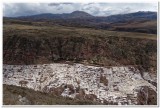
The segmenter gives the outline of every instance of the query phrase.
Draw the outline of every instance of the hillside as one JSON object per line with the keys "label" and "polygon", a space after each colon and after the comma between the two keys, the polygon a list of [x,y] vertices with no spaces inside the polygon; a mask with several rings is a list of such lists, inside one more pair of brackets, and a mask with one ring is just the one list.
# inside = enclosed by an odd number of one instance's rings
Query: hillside
{"label": "hillside", "polygon": [[69,61],[83,63],[91,64],[108,66],[131,65],[140,65],[145,69],[154,72],[156,71],[156,62],[157,64],[156,56],[157,52],[156,35],[146,34],[141,33],[119,32],[114,31],[98,30],[83,28],[68,27],[60,26],[37,26],[36,24],[32,25],[28,24],[4,24],[3,53],[3,60],[4,64],[39,64],[57,62]]}
{"label": "hillside", "polygon": [[108,16],[93,16],[85,12],[81,11],[75,11],[71,13],[55,14],[48,13],[33,15],[29,16],[25,16],[15,17],[16,19],[20,19],[25,20],[23,19],[29,20],[30,18],[30,20],[34,19],[32,20],[48,19],[52,20],[57,19],[69,19],[84,18],[84,20],[90,20],[94,22],[100,23],[101,22],[111,22],[109,23],[117,22],[121,22],[133,20],[153,20],[157,19],[157,13],[155,12],[143,11],[145,12],[141,11],[133,13],[124,14],[120,14]]}
{"label": "hillside", "polygon": [[[91,21],[90,17],[87,13],[79,12],[80,11],[71,13],[73,17],[88,15],[88,18],[75,18],[63,20],[64,19],[52,20],[46,20],[42,19],[38,20],[5,18],[3,24],[3,88],[4,86],[3,95],[3,104],[6,105],[12,104],[13,105],[58,105],[95,105],[99,104],[108,105],[157,105],[157,36],[154,34],[156,30],[155,26],[157,22],[150,17],[151,19],[146,20],[140,19],[142,20],[130,20],[119,22],[101,23],[95,22],[88,23],[88,20]],[[137,17],[146,16],[141,13],[132,16],[132,17],[139,16]],[[107,23],[111,26],[105,29]],[[144,33],[137,33],[139,32],[146,32]],[[66,22],[70,20],[72,22]],[[127,31],[129,32],[122,32]]]}
{"label": "hillside", "polygon": [[144,33],[157,34],[157,13],[155,12],[146,12],[141,11],[133,13],[123,14],[114,15],[108,16],[93,16],[85,12],[81,11],[75,11],[71,13],[55,14],[47,13],[35,15],[27,16],[23,16],[11,18],[7,18],[7,17],[4,18],[5,20],[10,19],[17,19],[19,20],[33,22],[37,21],[44,22],[48,22],[48,24],[52,25],[54,24],[72,27],[82,27],[109,30],[118,31],[137,32]]}
{"label": "hillside", "polygon": [[112,26],[113,27],[109,29],[111,30],[116,31],[123,31],[134,32],[149,33],[153,34],[157,34],[157,21],[155,20],[148,21],[150,20],[145,21],[141,20],[143,21],[137,21],[131,20],[133,21],[129,21],[124,23],[115,23],[111,24]]}
{"label": "hillside", "polygon": [[3,88],[3,104],[6,105],[100,105],[101,103],[90,101],[92,100],[82,99],[84,100],[76,99],[75,101],[75,99],[59,96],[57,96],[53,94],[48,94],[43,92],[37,91],[32,90],[34,89],[30,89],[23,87],[19,87],[11,85],[5,85],[4,83]]}

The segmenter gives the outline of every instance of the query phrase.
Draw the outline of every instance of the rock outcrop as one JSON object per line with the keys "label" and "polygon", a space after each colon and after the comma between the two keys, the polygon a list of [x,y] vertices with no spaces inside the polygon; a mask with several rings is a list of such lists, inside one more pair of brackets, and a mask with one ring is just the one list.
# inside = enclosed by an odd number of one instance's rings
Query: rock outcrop
{"label": "rock outcrop", "polygon": [[[106,67],[102,67],[88,66],[81,64],[76,64],[68,65],[70,64],[65,64],[53,63],[55,64],[32,65],[4,65],[3,70],[3,82],[4,84],[20,86],[29,88],[33,89],[37,91],[42,91],[48,93],[52,93],[66,97],[74,98],[89,99],[94,101],[98,101],[105,104],[120,104],[124,105],[126,104],[130,105],[139,104],[156,104],[156,101],[151,99],[156,97],[157,88],[142,77],[140,70],[133,66],[124,66]],[[146,92],[148,94],[142,94]]]}

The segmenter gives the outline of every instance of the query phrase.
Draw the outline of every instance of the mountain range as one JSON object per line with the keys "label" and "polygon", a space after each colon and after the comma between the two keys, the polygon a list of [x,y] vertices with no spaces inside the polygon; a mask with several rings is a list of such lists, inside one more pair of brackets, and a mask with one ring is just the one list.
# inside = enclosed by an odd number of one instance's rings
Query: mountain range
{"label": "mountain range", "polygon": [[141,11],[133,13],[124,14],[120,14],[108,16],[95,16],[91,15],[88,13],[81,11],[75,11],[71,13],[56,14],[48,13],[36,14],[38,15],[24,16],[16,17],[14,18],[21,19],[35,19],[33,20],[48,19],[52,20],[55,19],[71,19],[76,18],[85,19],[89,19],[93,21],[95,20],[95,22],[112,22],[125,21],[130,20],[137,19],[141,20],[140,19],[152,20],[157,18],[157,13],[155,12],[146,11],[145,13],[145,11]]}
{"label": "mountain range", "polygon": [[95,17],[85,12],[81,11],[75,11],[71,13],[56,14],[46,13],[34,15],[28,16],[23,16],[17,17],[15,18],[22,19],[31,19],[29,18],[36,19],[63,19],[78,18],[88,18]]}
{"label": "mountain range", "polygon": [[135,13],[122,14],[107,16],[94,16],[82,11],[75,11],[71,13],[56,14],[46,13],[28,16],[12,17],[4,17],[5,21],[7,19],[13,19],[25,21],[34,22],[47,22],[47,26],[48,24],[52,25],[56,24],[65,26],[78,27],[84,27],[91,28],[108,30],[117,31],[137,32],[145,33],[156,34],[157,32],[157,14],[156,12],[144,11],[135,12]]}

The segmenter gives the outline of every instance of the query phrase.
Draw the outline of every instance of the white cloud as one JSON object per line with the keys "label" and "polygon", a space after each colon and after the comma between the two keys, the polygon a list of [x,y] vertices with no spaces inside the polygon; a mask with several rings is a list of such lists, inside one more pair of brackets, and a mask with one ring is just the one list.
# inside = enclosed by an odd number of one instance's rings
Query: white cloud
{"label": "white cloud", "polygon": [[51,4],[43,3],[7,3],[9,4],[4,4],[4,8],[3,13],[4,11],[4,16],[14,17],[17,16],[21,16],[38,14],[43,13],[53,13],[57,14],[64,13],[70,13],[77,10],[84,11],[96,16],[106,16],[115,14],[119,14],[135,12],[140,11],[157,11],[157,5],[159,4],[153,3],[90,3],[86,4],[78,3],[49,3]]}

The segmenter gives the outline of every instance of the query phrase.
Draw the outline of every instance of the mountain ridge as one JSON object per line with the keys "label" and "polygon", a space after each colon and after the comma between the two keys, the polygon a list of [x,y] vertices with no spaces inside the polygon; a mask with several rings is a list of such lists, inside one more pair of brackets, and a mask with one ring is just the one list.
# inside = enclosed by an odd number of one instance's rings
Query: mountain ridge
{"label": "mountain ridge", "polygon": [[[59,25],[72,27],[89,28],[99,29],[115,31],[119,31],[136,32],[153,34],[157,34],[157,14],[156,12],[146,11],[139,11],[134,13],[122,14],[107,16],[93,16],[85,12],[81,11],[75,11],[71,13],[55,14],[47,13],[29,16],[24,16],[12,18],[10,17],[4,17],[4,22],[9,22],[13,20],[28,21],[29,23],[36,22],[44,22],[52,26],[53,25]],[[10,21],[6,21],[6,20],[10,20]]]}
{"label": "mountain ridge", "polygon": [[16,17],[14,18],[20,18],[21,19],[26,18],[30,18],[45,19],[59,19],[60,17],[60,19],[77,18],[81,17],[85,18],[89,17],[93,17],[93,16],[85,12],[81,11],[74,11],[71,13],[65,13],[59,14],[45,13],[38,14],[26,16],[22,16]]}
{"label": "mountain ridge", "polygon": [[123,20],[123,21],[128,19],[130,20],[136,18],[144,18],[150,20],[157,19],[157,12],[147,11],[140,11],[131,13],[123,14],[118,14],[107,16],[94,16],[86,12],[82,11],[74,11],[70,13],[55,14],[49,13],[44,13],[32,15],[26,16],[10,17],[3,17],[6,18],[21,19],[26,19],[24,20],[32,18],[33,20],[44,19],[52,20],[57,19],[65,19],[80,18],[85,18],[89,19],[88,18],[92,20],[93,22],[93,19],[99,22],[117,22]]}

